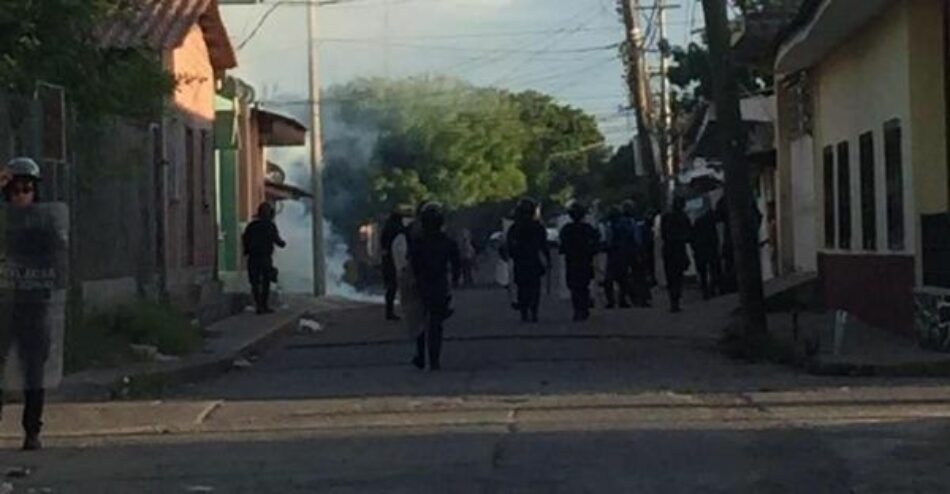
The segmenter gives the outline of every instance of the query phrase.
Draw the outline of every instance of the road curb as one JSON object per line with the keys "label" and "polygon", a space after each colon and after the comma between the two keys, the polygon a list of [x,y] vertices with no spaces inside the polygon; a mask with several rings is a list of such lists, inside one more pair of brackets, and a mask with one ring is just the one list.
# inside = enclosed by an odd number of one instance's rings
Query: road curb
{"label": "road curb", "polygon": [[[268,351],[282,339],[295,331],[300,319],[313,309],[299,308],[289,312],[269,328],[234,349],[213,355],[199,354],[189,356],[178,362],[141,364],[131,367],[79,373],[64,377],[63,382],[57,389],[50,392],[50,402],[72,401],[98,401],[147,396],[167,386],[209,378],[226,372],[232,368],[235,360]],[[326,309],[317,313],[334,309]]]}
{"label": "road curb", "polygon": [[939,377],[950,376],[950,356],[946,359],[927,362],[906,362],[891,364],[861,363],[845,362],[824,362],[820,360],[812,360],[806,364],[806,369],[810,374],[824,376],[841,376],[864,377],[874,376],[883,377]]}

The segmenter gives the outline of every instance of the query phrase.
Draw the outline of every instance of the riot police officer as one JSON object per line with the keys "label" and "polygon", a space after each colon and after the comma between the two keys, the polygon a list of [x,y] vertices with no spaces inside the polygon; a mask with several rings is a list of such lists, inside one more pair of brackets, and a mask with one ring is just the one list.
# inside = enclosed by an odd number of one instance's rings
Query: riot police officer
{"label": "riot police officer", "polygon": [[541,281],[551,263],[546,230],[539,220],[538,204],[532,199],[524,198],[518,204],[515,211],[515,221],[508,231],[506,243],[509,255],[514,263],[514,276],[518,294],[517,308],[521,311],[522,322],[538,322],[538,316],[541,292]]}
{"label": "riot police officer", "polygon": [[428,203],[420,212],[421,235],[409,243],[409,257],[419,295],[424,308],[427,326],[424,332],[416,338],[416,354],[412,364],[421,369],[425,367],[426,352],[429,359],[429,369],[435,371],[441,368],[440,361],[443,336],[443,323],[451,314],[451,288],[449,282],[449,274],[451,274],[453,283],[457,285],[461,275],[461,264],[458,246],[443,230],[445,220],[442,208],[438,203]]}
{"label": "riot police officer", "polygon": [[[3,297],[1,311],[5,317],[0,323],[0,369],[3,369],[11,344],[16,344],[23,369],[24,379],[24,403],[22,424],[25,434],[23,450],[36,450],[41,448],[40,436],[45,398],[44,379],[45,365],[50,353],[50,329],[47,322],[51,293],[49,287],[31,286],[11,286],[3,290],[13,289]],[[0,185],[4,201],[13,207],[6,214],[15,215],[39,201],[38,186],[42,178],[39,166],[31,158],[17,158],[10,161],[0,174]],[[7,262],[29,268],[36,262],[46,262],[55,255],[57,234],[43,229],[29,228],[23,231],[17,231],[17,238],[8,238],[4,249],[7,255]]]}
{"label": "riot police officer", "polygon": [[590,289],[590,285],[594,275],[593,260],[599,249],[600,241],[599,232],[593,226],[586,222],[587,209],[581,202],[575,201],[568,206],[568,213],[572,221],[563,227],[560,233],[560,250],[565,258],[565,269],[567,285],[570,290],[574,312],[574,321],[582,321],[589,318],[592,304]]}

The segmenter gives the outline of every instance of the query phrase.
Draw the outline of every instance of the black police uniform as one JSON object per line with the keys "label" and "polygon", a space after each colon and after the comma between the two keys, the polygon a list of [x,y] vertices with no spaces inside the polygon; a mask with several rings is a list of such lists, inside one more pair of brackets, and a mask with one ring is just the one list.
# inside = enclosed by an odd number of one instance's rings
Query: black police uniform
{"label": "black police uniform", "polygon": [[565,257],[565,268],[567,284],[571,292],[575,321],[587,319],[590,313],[591,303],[590,284],[594,276],[593,263],[594,257],[599,250],[600,238],[599,232],[592,226],[582,221],[575,221],[564,226],[560,233],[560,251]]}
{"label": "black police uniform", "polygon": [[518,307],[521,311],[523,321],[537,321],[540,303],[541,287],[541,280],[546,272],[546,265],[542,258],[550,261],[546,229],[539,221],[522,219],[515,222],[508,231],[507,240],[508,252],[514,262],[514,276],[518,292]]}
{"label": "black police uniform", "polygon": [[414,238],[409,245],[409,258],[416,280],[416,286],[425,309],[429,322],[427,330],[417,338],[417,353],[415,361],[418,367],[423,367],[424,349],[427,342],[430,369],[439,370],[443,335],[443,322],[450,316],[451,288],[449,278],[451,273],[453,282],[457,284],[461,274],[461,262],[457,244],[439,229],[428,230],[424,228],[422,234]]}
{"label": "black police uniform", "polygon": [[275,282],[277,272],[273,265],[273,255],[275,246],[286,247],[285,243],[281,238],[276,225],[269,219],[257,218],[247,226],[243,235],[244,252],[248,259],[248,268],[249,280],[252,287],[252,294],[259,314],[270,310],[268,306],[271,282]]}

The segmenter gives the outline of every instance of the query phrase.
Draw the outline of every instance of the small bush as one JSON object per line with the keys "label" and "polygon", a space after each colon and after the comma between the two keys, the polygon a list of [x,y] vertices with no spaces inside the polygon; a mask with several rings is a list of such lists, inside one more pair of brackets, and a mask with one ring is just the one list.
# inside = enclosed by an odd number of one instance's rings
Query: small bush
{"label": "small bush", "polygon": [[88,315],[78,327],[67,333],[65,364],[67,372],[90,368],[113,367],[135,361],[130,344],[142,344],[156,346],[159,352],[170,355],[184,355],[198,350],[203,342],[200,329],[192,326],[186,317],[169,307],[153,303],[139,302]]}

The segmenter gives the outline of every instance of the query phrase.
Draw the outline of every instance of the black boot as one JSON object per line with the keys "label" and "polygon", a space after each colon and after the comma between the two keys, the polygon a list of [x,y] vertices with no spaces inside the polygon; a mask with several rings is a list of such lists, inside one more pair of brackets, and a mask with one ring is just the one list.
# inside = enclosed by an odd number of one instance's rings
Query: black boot
{"label": "black boot", "polygon": [[426,335],[424,333],[417,337],[416,342],[416,353],[414,357],[411,362],[417,369],[422,370],[425,368],[425,341]]}
{"label": "black boot", "polygon": [[442,328],[441,323],[432,325],[428,333],[428,341],[429,367],[431,371],[437,371],[441,369],[440,363],[442,343]]}
{"label": "black boot", "polygon": [[45,390],[42,389],[24,390],[24,405],[22,421],[22,425],[25,432],[25,439],[23,445],[23,451],[29,451],[38,450],[42,448],[42,444],[39,438],[42,426],[42,417],[45,400]]}

